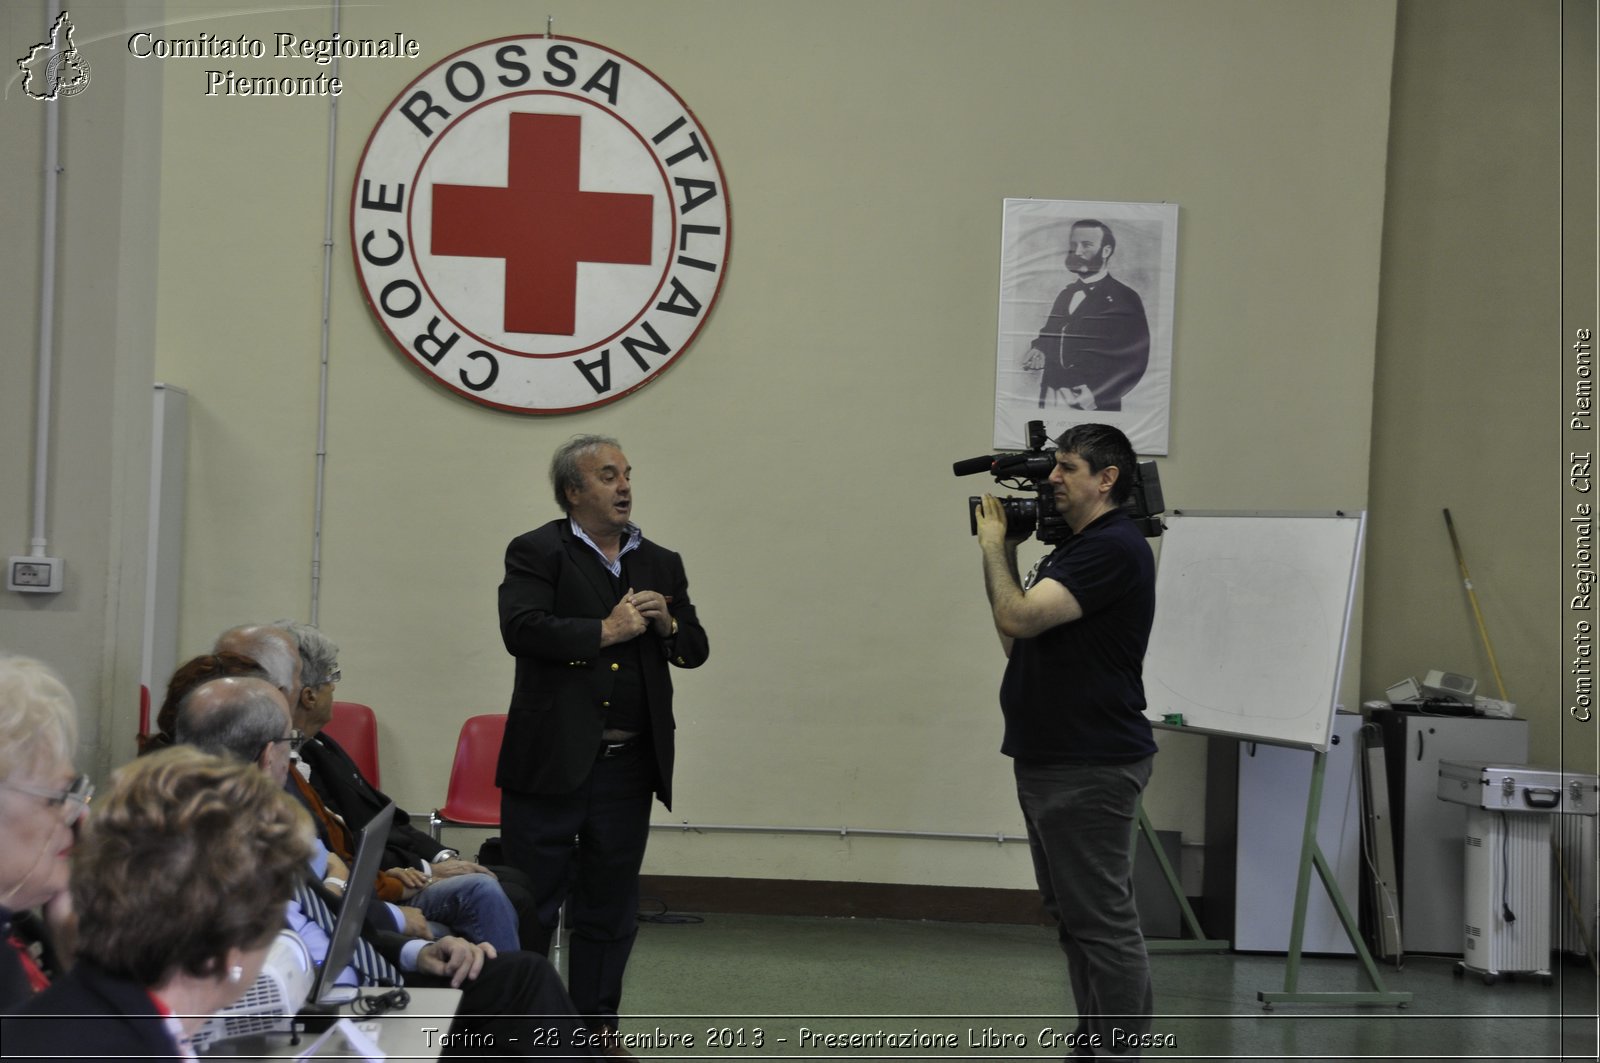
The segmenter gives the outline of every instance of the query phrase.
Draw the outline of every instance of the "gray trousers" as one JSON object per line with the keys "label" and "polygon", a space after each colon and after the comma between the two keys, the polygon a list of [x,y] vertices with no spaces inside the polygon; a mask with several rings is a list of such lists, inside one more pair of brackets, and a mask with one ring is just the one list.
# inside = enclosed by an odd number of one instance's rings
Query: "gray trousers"
{"label": "gray trousers", "polygon": [[1138,799],[1151,774],[1151,757],[1129,765],[1072,765],[1014,762],[1017,793],[1026,824],[1036,876],[1046,911],[1056,918],[1078,1016],[1074,1055],[1140,1056],[1141,1037],[1151,1031],[1154,1002],[1148,961],[1133,895],[1132,872]]}

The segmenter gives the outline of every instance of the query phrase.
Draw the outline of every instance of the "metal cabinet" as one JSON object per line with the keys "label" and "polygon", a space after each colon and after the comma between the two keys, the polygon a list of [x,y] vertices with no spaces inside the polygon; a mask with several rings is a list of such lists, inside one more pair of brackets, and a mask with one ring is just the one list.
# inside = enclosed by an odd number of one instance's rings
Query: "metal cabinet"
{"label": "metal cabinet", "polygon": [[[1210,936],[1229,939],[1237,951],[1288,952],[1314,754],[1310,751],[1213,736],[1209,746],[1203,926]],[[1364,721],[1358,714],[1335,714],[1316,833],[1318,844],[1333,870],[1348,908],[1356,910],[1360,881],[1360,846],[1359,729]],[[1354,951],[1319,877],[1313,871],[1302,948],[1304,953],[1349,954]]]}
{"label": "metal cabinet", "polygon": [[[1293,910],[1314,755],[1311,751],[1240,742],[1237,872],[1233,942],[1235,950],[1287,952],[1290,942]],[[1317,829],[1318,845],[1332,868],[1348,910],[1355,911],[1360,881],[1360,801],[1357,732],[1363,720],[1358,714],[1336,714],[1331,744],[1327,755]],[[1319,876],[1313,871],[1302,948],[1305,953],[1352,954],[1354,950]]]}

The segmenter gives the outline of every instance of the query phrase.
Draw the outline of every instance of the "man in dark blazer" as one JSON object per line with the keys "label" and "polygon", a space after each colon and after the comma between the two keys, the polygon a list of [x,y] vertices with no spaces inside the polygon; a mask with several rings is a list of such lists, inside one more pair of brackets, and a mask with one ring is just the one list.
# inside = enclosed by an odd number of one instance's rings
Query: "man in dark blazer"
{"label": "man in dark blazer", "polygon": [[1099,220],[1085,219],[1072,225],[1065,265],[1077,278],[1058,295],[1046,323],[1030,348],[1027,364],[1042,367],[1039,407],[1043,407],[1052,391],[1071,407],[1088,411],[1121,411],[1123,398],[1141,379],[1149,362],[1150,336],[1146,314],[1139,294],[1107,272],[1117,242],[1111,229]]}
{"label": "man in dark blazer", "polygon": [[513,540],[506,551],[506,575],[498,591],[502,640],[515,659],[515,680],[496,780],[502,791],[502,831],[506,861],[533,877],[540,925],[549,933],[565,899],[572,929],[568,986],[575,1005],[593,1029],[614,1031],[624,970],[637,930],[638,878],[648,835],[652,794],[670,808],[675,728],[669,665],[697,667],[708,658],[708,640],[689,598],[684,567],[679,555],[643,538],[632,519],[631,468],[614,438],[580,435],[558,449],[551,463],[551,487],[566,515]]}

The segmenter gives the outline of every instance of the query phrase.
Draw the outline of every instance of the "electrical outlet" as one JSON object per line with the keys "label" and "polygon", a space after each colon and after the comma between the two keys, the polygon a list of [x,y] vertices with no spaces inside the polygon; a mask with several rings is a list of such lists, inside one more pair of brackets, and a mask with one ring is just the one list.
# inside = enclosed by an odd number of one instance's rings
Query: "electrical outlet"
{"label": "electrical outlet", "polygon": [[26,556],[13,556],[8,559],[5,589],[23,593],[60,593],[63,589],[64,562],[61,558]]}

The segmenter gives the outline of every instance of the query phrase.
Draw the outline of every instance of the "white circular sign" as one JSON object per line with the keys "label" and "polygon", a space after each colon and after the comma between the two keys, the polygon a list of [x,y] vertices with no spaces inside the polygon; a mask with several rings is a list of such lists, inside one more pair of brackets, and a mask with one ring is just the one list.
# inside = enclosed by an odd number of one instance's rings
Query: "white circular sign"
{"label": "white circular sign", "polygon": [[517,413],[560,413],[599,406],[642,387],[687,348],[703,326],[722,286],[731,238],[727,186],[709,137],[679,96],[647,69],[614,51],[574,38],[531,36],[492,40],[463,49],[434,65],[399,93],[374,128],[358,165],[351,201],[352,253],[367,302],[396,347],[439,383],[476,402]]}

